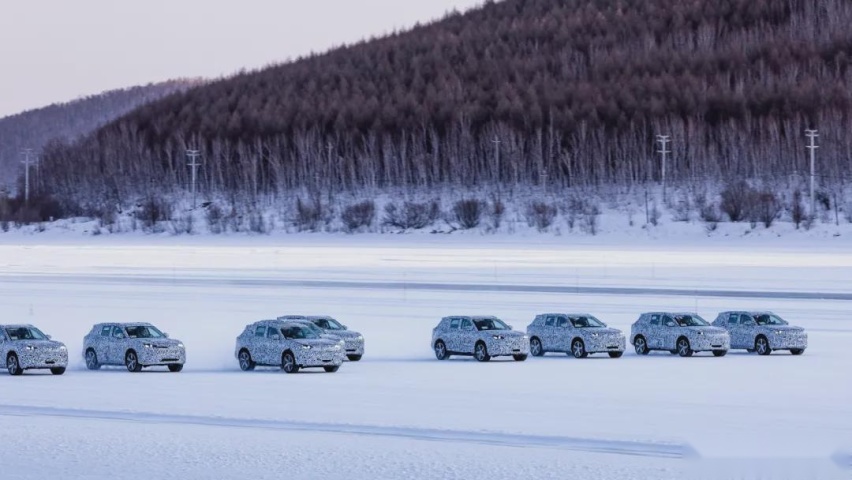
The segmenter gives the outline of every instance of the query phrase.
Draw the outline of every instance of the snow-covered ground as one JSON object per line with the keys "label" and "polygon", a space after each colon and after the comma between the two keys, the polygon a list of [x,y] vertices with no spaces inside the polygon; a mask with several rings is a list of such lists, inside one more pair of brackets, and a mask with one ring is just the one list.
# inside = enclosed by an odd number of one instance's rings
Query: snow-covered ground
{"label": "snow-covered ground", "polygon": [[[331,236],[296,236],[280,238],[149,238],[47,239],[23,244],[6,239],[0,247],[0,300],[3,322],[31,322],[68,345],[73,361],[64,377],[32,373],[20,378],[0,374],[0,428],[9,447],[0,448],[0,478],[151,478],[251,478],[384,478],[703,478],[821,478],[847,478],[835,463],[847,464],[852,448],[852,376],[849,371],[852,322],[849,318],[852,248],[827,237],[816,249],[795,241],[712,244],[572,242],[560,238]],[[709,319],[728,308],[769,308],[810,331],[810,347],[802,358],[780,353],[767,358],[736,352],[720,359],[702,355],[688,359],[660,354],[575,360],[562,355],[480,364],[465,358],[438,363],[429,348],[430,331],[443,314],[492,313],[523,329],[541,311],[589,311],[625,332],[640,312],[653,309],[696,310]],[[286,375],[273,368],[241,373],[233,356],[234,339],[248,322],[285,313],[331,313],[367,338],[367,354],[362,362],[345,364],[339,372]],[[82,338],[94,322],[151,321],[188,345],[188,365],[181,374],[154,371],[131,375],[121,369],[86,372],[80,353]]]}

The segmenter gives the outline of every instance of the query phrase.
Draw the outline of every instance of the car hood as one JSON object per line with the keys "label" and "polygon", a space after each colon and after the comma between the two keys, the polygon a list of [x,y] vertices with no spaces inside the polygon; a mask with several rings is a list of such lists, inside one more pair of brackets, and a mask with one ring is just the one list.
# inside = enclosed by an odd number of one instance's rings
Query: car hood
{"label": "car hood", "polygon": [[765,325],[760,327],[760,328],[773,331],[794,332],[803,332],[804,328],[796,326],[788,325],[778,325],[774,326],[770,325]]}
{"label": "car hood", "polygon": [[506,338],[519,338],[525,336],[526,334],[525,332],[510,330],[488,330],[484,331],[478,331],[481,335],[489,337],[495,335],[500,335]]}
{"label": "car hood", "polygon": [[590,334],[608,335],[617,334],[624,334],[618,329],[607,327],[602,328],[581,328],[577,330]]}
{"label": "car hood", "polygon": [[150,344],[154,346],[162,348],[167,347],[176,347],[181,343],[178,339],[164,338],[137,338],[132,340],[139,342],[139,343]]}
{"label": "car hood", "polygon": [[313,347],[332,347],[338,345],[339,340],[334,340],[323,338],[318,339],[302,339],[296,340],[296,343],[303,345],[307,345]]}
{"label": "car hood", "polygon": [[681,329],[687,331],[696,333],[701,332],[707,334],[727,334],[728,332],[726,329],[718,327],[712,326],[692,326],[688,327],[681,327]]}
{"label": "car hood", "polygon": [[326,330],[327,334],[333,335],[343,339],[351,339],[359,337],[361,334],[357,332],[348,330]]}
{"label": "car hood", "polygon": [[18,348],[25,347],[33,347],[37,349],[49,349],[59,348],[65,345],[61,342],[50,340],[18,340],[11,343]]}

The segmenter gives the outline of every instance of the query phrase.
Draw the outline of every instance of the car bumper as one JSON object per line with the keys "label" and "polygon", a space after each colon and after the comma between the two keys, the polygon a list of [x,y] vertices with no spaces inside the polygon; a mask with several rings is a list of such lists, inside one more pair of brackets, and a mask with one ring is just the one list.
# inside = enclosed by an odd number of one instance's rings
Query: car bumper
{"label": "car bumper", "polygon": [[794,335],[776,334],[769,339],[770,347],[774,350],[802,349],[806,349],[808,345],[808,339],[807,334],[798,334]]}
{"label": "car bumper", "polygon": [[312,349],[308,350],[303,350],[297,353],[297,362],[299,366],[305,368],[314,367],[337,366],[341,365],[345,358],[345,351],[341,349],[336,350],[328,349]]}
{"label": "car bumper", "polygon": [[162,365],[181,364],[185,364],[186,358],[185,349],[177,348],[158,348],[153,347],[149,348],[144,348],[137,352],[140,364],[146,366]]}
{"label": "car bumper", "polygon": [[356,355],[363,356],[364,352],[364,340],[344,340],[345,344],[345,355]]}
{"label": "car bumper", "polygon": [[519,340],[511,339],[501,340],[493,339],[487,342],[486,345],[490,356],[529,355],[530,350],[528,338],[518,339]]}
{"label": "car bumper", "polygon": [[35,352],[18,352],[18,361],[22,369],[36,369],[59,368],[63,368],[67,367],[68,359],[68,355],[67,350],[39,350]]}
{"label": "car bumper", "polygon": [[702,351],[715,351],[722,350],[726,351],[730,349],[730,337],[726,335],[713,335],[715,336],[702,335],[690,339],[690,347],[692,350],[697,352]]}
{"label": "car bumper", "polygon": [[600,337],[591,337],[586,342],[585,348],[588,353],[615,352],[624,352],[626,348],[626,338],[623,336],[613,336],[609,337],[604,336]]}

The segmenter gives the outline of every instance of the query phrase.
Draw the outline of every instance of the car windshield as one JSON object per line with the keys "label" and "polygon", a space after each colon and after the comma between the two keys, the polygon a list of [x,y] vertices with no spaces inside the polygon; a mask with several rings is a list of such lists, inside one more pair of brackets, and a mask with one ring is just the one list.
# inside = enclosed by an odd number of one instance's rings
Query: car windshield
{"label": "car windshield", "polygon": [[572,316],[570,318],[572,325],[576,328],[602,328],[607,326],[604,323],[592,316]]}
{"label": "car windshield", "polygon": [[308,326],[295,326],[283,327],[281,330],[282,335],[286,338],[291,339],[316,339],[320,338],[318,334],[312,331]]}
{"label": "car windshield", "polygon": [[707,326],[710,324],[702,318],[697,315],[675,315],[673,318],[678,325],[682,327],[699,326]]}
{"label": "car windshield", "polygon": [[166,336],[155,327],[152,326],[138,325],[135,326],[129,326],[125,328],[130,339],[131,338],[163,338]]}
{"label": "car windshield", "polygon": [[758,325],[789,325],[786,321],[774,314],[757,314],[752,316],[757,324]]}
{"label": "car windshield", "polygon": [[11,340],[43,340],[47,339],[46,335],[36,328],[32,327],[18,327],[16,328],[7,328],[6,332]]}
{"label": "car windshield", "polygon": [[509,330],[509,327],[505,323],[500,320],[496,318],[481,318],[475,319],[473,321],[478,331],[501,330]]}
{"label": "car windshield", "polygon": [[307,322],[303,324],[302,325],[316,335],[321,335],[324,333],[322,329],[316,325],[310,322]]}
{"label": "car windshield", "polygon": [[325,330],[334,330],[336,331],[341,330],[345,330],[342,324],[341,324],[334,319],[329,317],[325,317],[323,318],[316,318],[312,320],[314,324]]}

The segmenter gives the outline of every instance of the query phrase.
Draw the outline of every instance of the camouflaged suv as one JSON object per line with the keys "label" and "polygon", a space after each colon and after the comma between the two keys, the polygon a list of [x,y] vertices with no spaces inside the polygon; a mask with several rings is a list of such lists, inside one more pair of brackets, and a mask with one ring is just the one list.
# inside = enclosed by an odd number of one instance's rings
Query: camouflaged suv
{"label": "camouflaged suv", "polygon": [[692,356],[694,352],[710,351],[717,357],[725,356],[730,347],[730,336],[726,330],[712,326],[697,314],[693,313],[653,312],[644,314],[632,325],[630,338],[637,354],[645,355],[654,350],[662,350],[685,357]]}
{"label": "camouflaged suv", "polygon": [[449,359],[451,355],[459,355],[472,356],[478,361],[485,362],[496,356],[511,356],[517,361],[525,361],[529,353],[529,339],[525,333],[516,331],[496,317],[484,316],[452,316],[443,318],[439,324],[433,329],[432,346],[436,356],[440,360]]}
{"label": "camouflaged suv", "polygon": [[760,355],[768,355],[774,350],[788,350],[794,355],[801,355],[808,346],[808,336],[802,327],[792,326],[779,316],[771,312],[759,311],[727,311],[719,314],[712,325],[726,329],[731,337],[731,349],[744,349],[752,353],[756,352]]}

